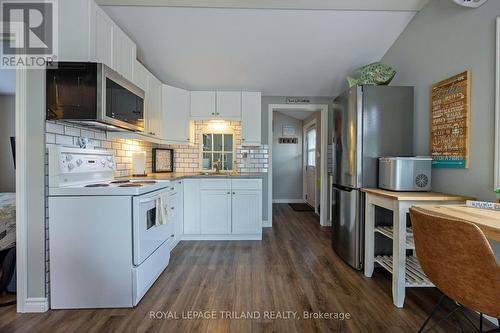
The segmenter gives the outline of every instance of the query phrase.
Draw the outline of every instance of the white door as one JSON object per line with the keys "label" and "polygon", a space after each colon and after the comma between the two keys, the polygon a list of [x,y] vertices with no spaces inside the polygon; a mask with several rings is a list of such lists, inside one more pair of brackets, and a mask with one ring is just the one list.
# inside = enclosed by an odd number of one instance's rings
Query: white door
{"label": "white door", "polygon": [[304,172],[305,180],[305,199],[307,203],[316,209],[316,147],[316,125],[307,128],[305,132],[305,155],[304,153],[305,161],[305,168]]}
{"label": "white door", "polygon": [[233,190],[232,197],[232,234],[256,234],[261,232],[262,226],[262,191],[250,190]]}
{"label": "white door", "polygon": [[222,189],[224,190],[201,190],[200,199],[200,214],[201,234],[231,234],[231,192],[228,190]]}

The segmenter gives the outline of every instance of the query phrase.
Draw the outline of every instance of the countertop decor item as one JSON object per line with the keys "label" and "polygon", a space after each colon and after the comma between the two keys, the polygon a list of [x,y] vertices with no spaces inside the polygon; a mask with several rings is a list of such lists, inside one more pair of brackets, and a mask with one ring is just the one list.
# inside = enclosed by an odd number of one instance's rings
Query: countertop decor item
{"label": "countertop decor item", "polygon": [[153,165],[152,167],[153,173],[157,173],[174,172],[174,149],[154,148],[153,151]]}
{"label": "countertop decor item", "polygon": [[142,176],[146,174],[146,167],[145,169],[146,163],[146,152],[142,151],[137,151],[132,153],[132,167],[133,171],[132,172],[133,176]]}
{"label": "countertop decor item", "polygon": [[469,167],[470,117],[470,86],[471,74],[468,70],[432,85],[431,104],[431,154],[433,159],[432,168],[446,168],[463,169]]}
{"label": "countertop decor item", "polygon": [[499,203],[500,205],[500,188],[496,188],[495,191],[497,199],[497,203]]}
{"label": "countertop decor item", "polygon": [[347,78],[350,88],[356,85],[388,85],[392,80],[396,74],[396,71],[391,67],[380,62],[376,62],[364,66],[356,70],[360,75],[358,79],[347,76]]}

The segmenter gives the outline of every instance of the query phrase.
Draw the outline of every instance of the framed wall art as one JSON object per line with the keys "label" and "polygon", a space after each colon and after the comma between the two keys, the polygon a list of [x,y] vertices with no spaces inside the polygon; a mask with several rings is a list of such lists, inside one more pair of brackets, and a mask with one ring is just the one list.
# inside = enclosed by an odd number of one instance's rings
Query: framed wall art
{"label": "framed wall art", "polygon": [[152,169],[153,173],[166,173],[174,171],[174,149],[153,148],[153,156]]}
{"label": "framed wall art", "polygon": [[432,164],[433,168],[451,168],[460,169],[469,167],[470,123],[470,103],[471,71],[465,71],[437,83],[432,86],[431,99],[431,154],[433,160]]}

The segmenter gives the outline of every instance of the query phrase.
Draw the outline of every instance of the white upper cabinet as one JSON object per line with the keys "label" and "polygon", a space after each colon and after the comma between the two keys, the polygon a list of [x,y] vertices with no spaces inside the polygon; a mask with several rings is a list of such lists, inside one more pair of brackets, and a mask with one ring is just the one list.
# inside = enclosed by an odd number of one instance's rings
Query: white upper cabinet
{"label": "white upper cabinet", "polygon": [[217,102],[216,115],[218,118],[230,120],[241,120],[241,106],[242,96],[241,92],[217,92]]}
{"label": "white upper cabinet", "polygon": [[161,108],[162,102],[162,83],[153,75],[149,72],[148,79],[148,88],[146,92],[145,101],[145,134],[152,137],[156,138],[161,139],[163,138],[162,127],[162,112]]}
{"label": "white upper cabinet", "polygon": [[216,93],[213,91],[191,91],[191,99],[190,112],[191,118],[196,119],[210,119],[216,117]]}
{"label": "white upper cabinet", "polygon": [[241,92],[225,92],[203,91],[191,91],[191,118],[201,120],[217,119],[228,120],[241,120]]}
{"label": "white upper cabinet", "polygon": [[134,69],[133,83],[143,90],[146,94],[147,93],[148,83],[148,78],[150,74],[148,70],[138,61],[136,60],[135,64]]}
{"label": "white upper cabinet", "polygon": [[242,92],[242,105],[241,109],[242,113],[242,145],[261,145],[261,92]]}
{"label": "white upper cabinet", "polygon": [[163,128],[163,140],[184,143],[190,143],[190,121],[189,117],[190,113],[190,92],[186,90],[166,85],[163,85],[162,94],[162,106]]}
{"label": "white upper cabinet", "polygon": [[114,23],[104,11],[98,6],[94,4],[92,7],[93,11],[91,26],[92,31],[91,35],[96,37],[92,39],[93,43],[93,47],[92,47],[94,59],[98,60],[111,68],[113,67],[113,37]]}
{"label": "white upper cabinet", "polygon": [[109,17],[93,0],[65,0],[58,2],[59,36],[59,56],[58,61],[87,62],[92,62],[103,63],[128,79],[132,82],[136,55],[136,45]]}
{"label": "white upper cabinet", "polygon": [[119,73],[132,82],[133,78],[135,61],[136,61],[136,45],[119,27],[115,26],[113,30],[113,64],[112,68]]}

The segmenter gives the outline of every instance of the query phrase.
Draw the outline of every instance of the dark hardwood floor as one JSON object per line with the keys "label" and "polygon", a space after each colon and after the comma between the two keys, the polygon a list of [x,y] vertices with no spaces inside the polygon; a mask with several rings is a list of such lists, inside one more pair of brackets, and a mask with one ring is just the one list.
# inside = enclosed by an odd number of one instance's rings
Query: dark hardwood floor
{"label": "dark hardwood floor", "polygon": [[[135,309],[65,310],[52,311],[42,314],[17,314],[14,306],[0,309],[0,332],[218,332],[416,332],[439,298],[439,294],[433,289],[412,289],[408,292],[404,309],[395,308],[392,303],[390,276],[378,268],[373,278],[365,278],[363,274],[352,269],[336,256],[330,245],[330,228],[320,228],[318,219],[313,212],[295,212],[286,204],[274,206],[274,228],[265,230],[262,241],[202,241],[181,242],[174,251],[168,267]],[[346,320],[324,319],[278,319],[264,318],[266,311],[295,311],[300,318],[304,312],[347,313],[351,316]],[[216,311],[217,319],[169,319],[151,318],[151,312],[169,314],[170,310],[170,315],[185,316],[191,311]],[[260,319],[222,319],[219,311],[250,312],[259,310]],[[438,328],[435,332],[452,332],[458,330],[449,324]]]}

